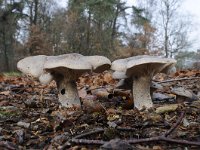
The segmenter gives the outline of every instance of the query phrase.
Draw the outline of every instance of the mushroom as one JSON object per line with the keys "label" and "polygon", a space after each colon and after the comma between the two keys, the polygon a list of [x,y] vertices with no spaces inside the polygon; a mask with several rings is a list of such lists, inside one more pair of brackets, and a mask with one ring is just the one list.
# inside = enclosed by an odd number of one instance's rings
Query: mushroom
{"label": "mushroom", "polygon": [[72,54],[67,54],[56,56],[49,56],[41,55],[28,57],[23,59],[18,62],[17,66],[20,71],[26,74],[32,75],[33,77],[38,78],[40,82],[44,84],[48,84],[50,81],[55,80],[59,93],[58,95],[59,101],[62,107],[65,107],[80,106],[81,104],[77,88],[76,81],[83,73],[92,71],[97,72],[101,72],[106,70],[110,68],[111,64],[110,60],[108,58],[101,56],[84,56],[80,54],[74,53],[70,53]]}
{"label": "mushroom", "polygon": [[119,59],[112,62],[112,64],[111,69],[115,71],[112,76],[116,79],[124,79],[121,84],[121,85],[127,81],[132,82],[132,93],[134,101],[134,107],[135,107],[140,110],[144,107],[149,108],[153,106],[153,105],[150,93],[151,80],[153,76],[160,72],[164,73],[168,73],[172,71],[176,71],[173,69],[175,68],[176,60],[171,58],[162,58],[154,56],[144,55],[138,55],[140,56],[136,56],[123,59]]}
{"label": "mushroom", "polygon": [[18,62],[17,65],[18,70],[19,70],[25,74],[32,77],[36,78],[43,84],[47,84],[53,80],[53,76],[51,74],[44,71],[43,68],[47,56],[43,55],[38,55],[36,56],[30,56],[23,59]]}

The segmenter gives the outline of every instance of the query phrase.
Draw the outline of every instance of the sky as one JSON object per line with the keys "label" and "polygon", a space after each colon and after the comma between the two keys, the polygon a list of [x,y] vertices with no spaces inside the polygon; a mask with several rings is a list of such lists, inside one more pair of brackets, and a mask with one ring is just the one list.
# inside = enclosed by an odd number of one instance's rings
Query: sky
{"label": "sky", "polygon": [[[189,36],[188,38],[193,41],[193,45],[190,50],[195,50],[200,49],[200,0],[184,0],[184,1],[180,9],[185,13],[189,13],[192,21],[193,21],[192,31]],[[125,0],[127,3],[127,5],[131,5],[130,6],[134,4],[135,2],[135,0]],[[60,3],[62,6],[66,6],[67,0],[60,0]]]}
{"label": "sky", "polygon": [[188,11],[188,13],[190,13],[193,19],[193,25],[194,23],[193,30],[194,31],[191,35],[191,39],[192,37],[195,42],[193,47],[195,48],[193,49],[200,49],[200,0],[185,0],[185,1],[182,6],[182,9],[186,11]]}

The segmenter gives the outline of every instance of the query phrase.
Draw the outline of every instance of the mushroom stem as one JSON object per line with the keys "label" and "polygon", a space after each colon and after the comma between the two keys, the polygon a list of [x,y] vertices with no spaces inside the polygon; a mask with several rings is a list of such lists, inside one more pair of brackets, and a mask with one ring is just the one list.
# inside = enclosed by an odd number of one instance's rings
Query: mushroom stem
{"label": "mushroom stem", "polygon": [[66,107],[81,106],[80,98],[79,98],[76,82],[72,80],[70,80],[66,77],[61,80],[62,81],[57,82],[57,84],[59,92],[58,96],[60,104],[61,104],[61,107]]}
{"label": "mushroom stem", "polygon": [[134,100],[134,107],[135,107],[140,110],[144,107],[149,108],[153,106],[153,105],[150,93],[150,84],[151,80],[150,76],[142,76],[138,77],[134,77],[133,81],[132,92]]}

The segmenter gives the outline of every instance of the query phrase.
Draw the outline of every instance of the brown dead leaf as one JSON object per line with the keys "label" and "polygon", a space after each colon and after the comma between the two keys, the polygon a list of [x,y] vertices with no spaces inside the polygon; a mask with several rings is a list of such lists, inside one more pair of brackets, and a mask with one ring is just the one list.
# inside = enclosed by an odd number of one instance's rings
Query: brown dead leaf
{"label": "brown dead leaf", "polygon": [[103,81],[108,84],[114,84],[115,82],[115,81],[112,77],[111,73],[105,73],[103,77]]}
{"label": "brown dead leaf", "polygon": [[83,100],[82,103],[83,101],[83,106],[84,110],[88,113],[98,112],[102,112],[106,110],[105,109],[101,103],[97,101],[89,100]]}
{"label": "brown dead leaf", "polygon": [[92,84],[89,82],[91,82],[88,77],[82,76],[78,78],[80,79],[79,80],[80,86],[88,85]]}
{"label": "brown dead leaf", "polygon": [[3,95],[8,96],[10,93],[10,91],[2,91],[4,92],[0,92],[0,95]]}
{"label": "brown dead leaf", "polygon": [[178,78],[189,77],[193,77],[191,76],[195,77],[200,75],[200,71],[198,70],[183,70],[176,72],[174,75],[174,77],[180,77]]}
{"label": "brown dead leaf", "polygon": [[93,92],[91,93],[99,98],[111,98],[114,96],[105,89],[103,88],[99,89],[98,89],[91,91]]}
{"label": "brown dead leaf", "polygon": [[97,87],[99,86],[103,86],[103,80],[100,78],[97,77],[93,79],[93,85]]}
{"label": "brown dead leaf", "polygon": [[4,77],[1,73],[0,75],[0,82],[3,82],[4,81]]}

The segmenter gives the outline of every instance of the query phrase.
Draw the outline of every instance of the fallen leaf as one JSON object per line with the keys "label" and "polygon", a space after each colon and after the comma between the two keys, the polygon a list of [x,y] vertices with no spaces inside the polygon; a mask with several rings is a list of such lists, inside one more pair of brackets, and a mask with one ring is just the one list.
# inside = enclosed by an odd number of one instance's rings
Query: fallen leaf
{"label": "fallen leaf", "polygon": [[108,72],[106,73],[105,73],[103,77],[103,81],[108,84],[109,83],[110,84],[114,84],[115,82],[116,81],[112,78],[112,74]]}
{"label": "fallen leaf", "polygon": [[98,97],[99,98],[111,98],[114,96],[112,94],[107,91],[108,90],[101,88],[103,89],[97,89],[92,91],[92,94]]}
{"label": "fallen leaf", "polygon": [[167,105],[156,108],[156,113],[160,114],[168,112],[170,112],[174,111],[178,108],[179,104],[169,104],[171,105]]}
{"label": "fallen leaf", "polygon": [[4,81],[4,77],[1,73],[0,75],[0,82],[3,82]]}
{"label": "fallen leaf", "polygon": [[109,114],[107,117],[108,122],[109,121],[113,121],[120,118],[121,117],[117,114]]}
{"label": "fallen leaf", "polygon": [[10,93],[10,91],[2,91],[4,92],[0,92],[0,95],[3,95],[8,96]]}
{"label": "fallen leaf", "polygon": [[102,105],[102,104],[97,101],[89,100],[84,100],[83,103],[84,110],[89,113],[97,112],[101,112],[105,111],[105,109]]}

